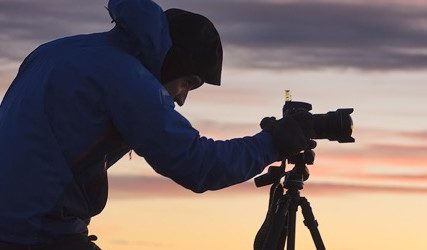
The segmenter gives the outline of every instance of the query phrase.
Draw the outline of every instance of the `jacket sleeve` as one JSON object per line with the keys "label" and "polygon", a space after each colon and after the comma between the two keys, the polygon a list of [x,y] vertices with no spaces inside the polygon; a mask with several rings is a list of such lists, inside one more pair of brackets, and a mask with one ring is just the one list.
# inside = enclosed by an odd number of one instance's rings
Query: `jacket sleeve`
{"label": "jacket sleeve", "polygon": [[179,184],[197,193],[209,190],[216,190],[245,181],[262,172],[265,167],[278,159],[278,155],[273,147],[270,135],[264,132],[251,136],[223,141],[215,140],[200,136],[198,131],[192,127],[188,121],[174,109],[174,104],[172,98],[154,76],[144,69],[140,69],[129,73],[118,82],[112,82],[108,95],[108,107],[111,118],[124,139],[138,155],[144,157],[157,173],[170,178]]}

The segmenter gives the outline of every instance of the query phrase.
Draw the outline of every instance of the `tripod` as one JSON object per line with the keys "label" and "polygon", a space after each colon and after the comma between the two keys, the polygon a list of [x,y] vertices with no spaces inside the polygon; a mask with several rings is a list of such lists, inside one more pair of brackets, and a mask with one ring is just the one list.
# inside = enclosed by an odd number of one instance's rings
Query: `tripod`
{"label": "tripod", "polygon": [[[304,181],[308,179],[309,173],[306,164],[313,164],[314,160],[314,152],[310,150],[292,157],[288,162],[296,165],[291,171],[285,172],[285,162],[282,162],[282,167],[270,167],[267,174],[261,176],[256,178],[255,182],[258,187],[272,184],[270,191],[269,208],[265,219],[255,238],[254,245],[254,250],[278,250],[285,249],[285,243],[287,250],[295,250],[295,239],[296,217],[298,207],[301,207],[305,225],[309,230],[317,250],[326,250],[318,229],[318,225],[311,208],[310,204],[306,198],[300,196],[300,190],[303,189]],[[285,177],[283,184],[280,181],[282,177]],[[288,190],[284,195],[284,189]]]}

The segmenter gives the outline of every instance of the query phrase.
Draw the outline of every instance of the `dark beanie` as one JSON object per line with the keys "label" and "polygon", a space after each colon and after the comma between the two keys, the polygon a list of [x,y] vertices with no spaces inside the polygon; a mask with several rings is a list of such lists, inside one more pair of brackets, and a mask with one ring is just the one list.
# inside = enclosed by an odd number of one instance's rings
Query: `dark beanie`
{"label": "dark beanie", "polygon": [[221,81],[222,59],[222,47],[219,34],[210,20],[204,16],[179,9],[171,9],[164,11],[168,20],[170,36],[173,44],[171,48],[168,52],[162,66],[162,74],[161,78],[163,83],[167,82],[186,75],[198,75],[204,82],[215,85],[220,85]]}

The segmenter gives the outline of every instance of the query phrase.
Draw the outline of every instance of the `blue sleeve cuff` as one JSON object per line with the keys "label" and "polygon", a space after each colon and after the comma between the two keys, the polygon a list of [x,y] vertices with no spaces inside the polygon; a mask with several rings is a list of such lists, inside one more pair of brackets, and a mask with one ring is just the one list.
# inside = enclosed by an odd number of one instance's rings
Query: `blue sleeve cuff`
{"label": "blue sleeve cuff", "polygon": [[264,162],[268,165],[280,160],[279,154],[278,153],[273,144],[272,137],[268,132],[267,132],[262,131],[253,136],[262,146],[265,150],[264,153]]}

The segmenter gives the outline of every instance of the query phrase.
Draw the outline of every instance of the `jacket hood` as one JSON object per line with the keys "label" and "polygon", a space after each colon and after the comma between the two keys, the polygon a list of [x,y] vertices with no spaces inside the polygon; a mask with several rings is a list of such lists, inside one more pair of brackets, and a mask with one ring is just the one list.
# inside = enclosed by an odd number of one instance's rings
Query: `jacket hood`
{"label": "jacket hood", "polygon": [[110,0],[108,4],[108,10],[111,17],[118,27],[125,31],[130,37],[134,41],[136,53],[138,58],[151,73],[159,79],[162,65],[165,57],[172,44],[169,32],[167,19],[162,9],[157,4],[150,0]]}

